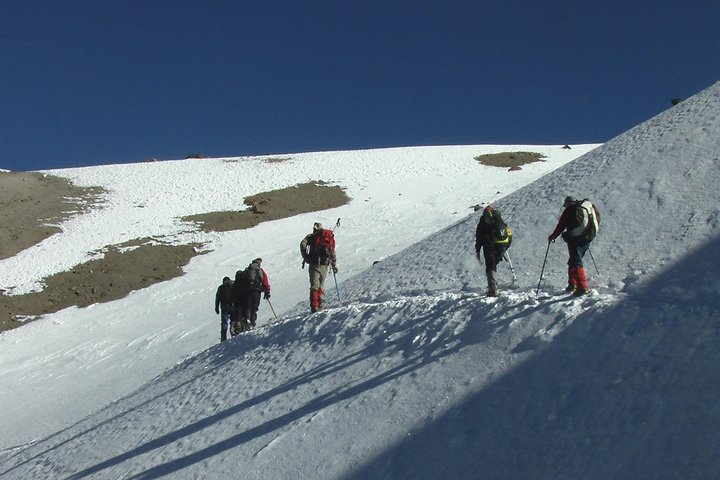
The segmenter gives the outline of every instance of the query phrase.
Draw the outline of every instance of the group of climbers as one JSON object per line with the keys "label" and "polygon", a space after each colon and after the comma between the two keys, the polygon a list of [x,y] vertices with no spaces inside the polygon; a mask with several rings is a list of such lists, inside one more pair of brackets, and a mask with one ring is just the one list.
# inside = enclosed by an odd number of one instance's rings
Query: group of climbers
{"label": "group of climbers", "polygon": [[[568,267],[568,283],[566,290],[577,296],[588,294],[589,290],[585,271],[582,260],[599,228],[600,220],[600,215],[596,206],[587,199],[579,200],[571,196],[566,196],[563,205],[564,209],[554,230],[548,237],[548,245],[553,242],[559,235],[566,242],[569,254]],[[497,266],[500,261],[509,259],[507,251],[512,242],[512,231],[505,223],[500,212],[491,206],[486,206],[477,225],[475,247],[477,259],[481,260],[481,250],[484,258],[487,281],[487,296],[492,297],[497,296]]]}
{"label": "group of climbers", "polygon": [[[215,298],[215,312],[221,316],[221,341],[226,341],[229,332],[232,336],[255,327],[262,294],[269,304],[270,292],[270,285],[267,273],[261,268],[262,258],[256,258],[245,269],[236,271],[234,283],[229,277],[223,277],[223,283],[218,287]],[[310,285],[310,311],[315,312],[324,307],[324,284],[330,268],[334,275],[338,272],[335,241],[333,231],[325,228],[316,222],[311,233],[304,237],[300,244],[300,250],[303,261],[302,266],[308,265]]]}
{"label": "group of climbers", "polygon": [[234,282],[228,277],[223,277],[223,283],[218,287],[215,298],[215,312],[221,315],[221,341],[226,341],[229,329],[230,336],[234,336],[244,331],[252,329],[256,326],[257,316],[262,294],[269,302],[270,294],[270,285],[268,276],[262,268],[262,258],[256,258],[243,270],[237,270]]}
{"label": "group of climbers", "polygon": [[[256,258],[244,269],[236,272],[234,281],[227,277],[223,277],[223,283],[217,289],[215,300],[215,312],[221,315],[221,341],[226,340],[228,329],[231,336],[255,327],[262,294],[269,304],[270,284],[266,273],[262,268],[262,258]],[[595,205],[586,199],[580,201],[569,195],[563,202],[564,209],[554,230],[548,237],[548,247],[559,235],[566,242],[569,254],[567,290],[577,296],[589,293],[586,275],[582,260],[599,228],[600,214]],[[475,250],[478,261],[484,261],[487,283],[487,297],[498,296],[497,265],[504,260],[509,261],[508,249],[512,243],[512,231],[503,219],[501,212],[491,206],[486,206],[477,225],[475,239]],[[310,288],[310,311],[314,313],[324,307],[324,283],[331,269],[334,275],[338,272],[335,241],[333,231],[316,222],[311,233],[304,237],[300,244],[300,253],[303,260],[302,266],[308,265]]]}

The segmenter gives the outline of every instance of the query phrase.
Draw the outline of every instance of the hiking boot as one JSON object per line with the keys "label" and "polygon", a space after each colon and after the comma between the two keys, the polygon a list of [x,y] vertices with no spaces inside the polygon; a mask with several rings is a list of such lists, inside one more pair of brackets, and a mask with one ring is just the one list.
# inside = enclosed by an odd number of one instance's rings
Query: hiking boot
{"label": "hiking boot", "polygon": [[235,336],[240,333],[239,327],[237,322],[232,322],[230,329],[231,336]]}
{"label": "hiking boot", "polygon": [[576,291],[576,286],[572,285],[568,285],[565,289],[566,292],[571,293],[575,293]]}
{"label": "hiking boot", "polygon": [[577,288],[573,293],[573,295],[579,297],[579,296],[588,295],[590,292],[590,290],[586,288]]}
{"label": "hiking boot", "polygon": [[486,294],[487,297],[497,297],[497,290],[493,289],[489,289]]}

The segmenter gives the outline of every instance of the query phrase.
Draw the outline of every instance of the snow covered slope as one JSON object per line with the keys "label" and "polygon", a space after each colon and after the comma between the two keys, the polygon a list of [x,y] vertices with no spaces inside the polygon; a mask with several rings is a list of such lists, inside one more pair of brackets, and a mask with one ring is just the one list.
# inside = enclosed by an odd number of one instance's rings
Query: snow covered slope
{"label": "snow covered slope", "polygon": [[[462,219],[342,283],[343,301],[322,312],[307,316],[304,305],[290,308],[281,320],[195,355],[103,409],[47,437],[0,453],[0,474],[9,478],[364,478],[615,479],[717,478],[720,474],[720,392],[718,235],[720,139],[720,83],[496,202],[516,234],[511,253],[520,280],[511,287],[507,270],[501,272],[506,287],[500,299],[484,299],[480,270],[471,249],[477,213]],[[601,275],[587,262],[594,294],[578,299],[557,292],[564,286],[566,251],[561,241],[550,246],[541,296],[534,298],[546,246],[565,194],[596,200],[604,220],[592,250]]]}
{"label": "snow covered slope", "polygon": [[[135,292],[121,300],[80,309],[70,308],[0,336],[0,357],[5,368],[0,371],[3,407],[0,411],[0,424],[9,426],[0,438],[2,446],[17,445],[54,432],[136,389],[174,364],[219,342],[219,320],[213,309],[214,292],[224,275],[231,275],[257,257],[262,257],[272,284],[272,302],[279,315],[301,302],[306,313],[308,293],[307,269],[300,269],[299,242],[318,220],[331,227],[339,216],[343,220],[337,234],[341,281],[370,267],[374,261],[386,257],[467,215],[471,205],[496,199],[569,162],[596,145],[580,145],[567,150],[557,146],[488,146],[416,147],[361,151],[310,153],[272,157],[187,160],[60,170],[49,172],[67,177],[80,186],[100,186],[108,191],[105,206],[63,222],[61,233],[0,263],[0,287],[16,294],[40,288],[42,277],[68,269],[96,255],[106,246],[144,237],[160,238],[169,243],[203,243],[213,252],[193,259],[181,277]],[[247,230],[221,233],[203,233],[178,219],[185,215],[247,208],[241,203],[244,197],[318,179],[344,188],[352,199],[349,204],[329,210],[268,222]],[[528,164],[520,172],[481,165],[473,158],[481,153],[534,150],[546,155],[548,161]],[[260,324],[266,323],[271,316],[266,304],[262,306]]]}

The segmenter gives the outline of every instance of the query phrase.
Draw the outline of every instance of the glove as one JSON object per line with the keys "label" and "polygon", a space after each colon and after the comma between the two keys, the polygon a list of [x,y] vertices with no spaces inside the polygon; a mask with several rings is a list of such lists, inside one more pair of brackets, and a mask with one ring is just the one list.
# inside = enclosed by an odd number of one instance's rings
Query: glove
{"label": "glove", "polygon": [[333,269],[333,273],[336,273],[334,274],[338,273],[338,269],[337,266],[333,266],[332,269]]}
{"label": "glove", "polygon": [[265,293],[264,295],[264,299],[266,299],[266,300],[270,298],[271,297],[270,293]]}
{"label": "glove", "polygon": [[482,251],[478,250],[476,252],[476,257],[478,261],[482,260],[481,252]]}
{"label": "glove", "polygon": [[219,309],[216,308],[215,310],[217,315],[218,314],[220,313]]}
{"label": "glove", "polygon": [[548,235],[548,243],[554,243],[555,239],[551,234],[549,237]]}

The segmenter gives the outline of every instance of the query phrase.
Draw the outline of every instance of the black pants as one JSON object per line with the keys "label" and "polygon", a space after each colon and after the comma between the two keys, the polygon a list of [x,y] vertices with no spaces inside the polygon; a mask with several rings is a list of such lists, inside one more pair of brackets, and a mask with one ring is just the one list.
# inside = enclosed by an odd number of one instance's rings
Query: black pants
{"label": "black pants", "polygon": [[496,246],[498,245],[486,246],[484,244],[482,248],[485,262],[485,266],[486,272],[496,271],[498,263],[502,260],[504,254],[507,249],[507,246]]}
{"label": "black pants", "polygon": [[498,264],[503,258],[504,254],[508,247],[504,245],[490,244],[488,245],[483,245],[482,248],[485,264],[486,275],[488,286],[488,290],[494,293],[497,289],[497,278],[496,273]]}
{"label": "black pants", "polygon": [[258,311],[261,299],[261,291],[256,290],[245,291],[242,297],[242,301],[240,307],[240,315],[243,321],[250,324],[252,327],[256,325]]}

